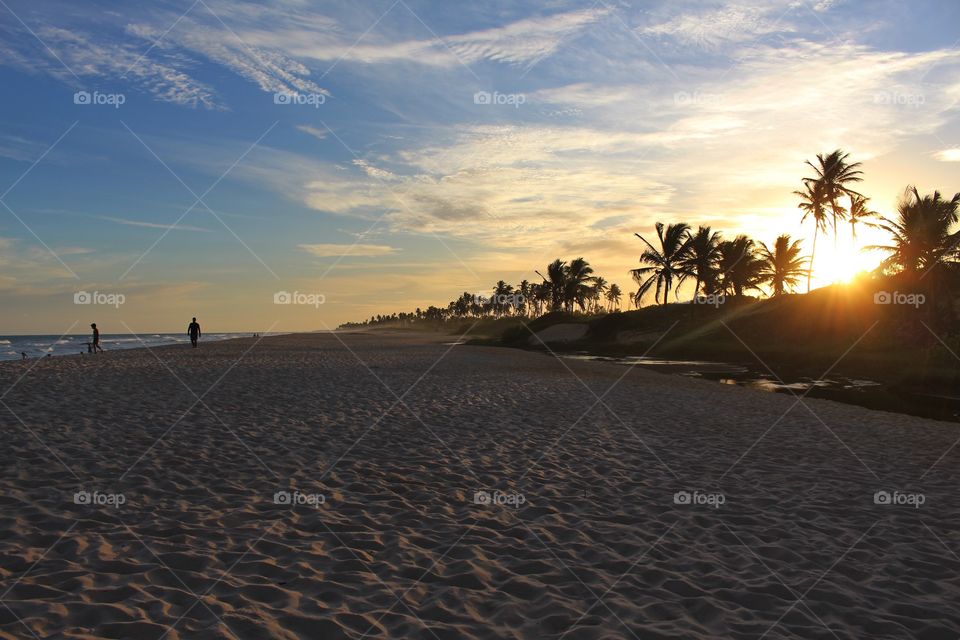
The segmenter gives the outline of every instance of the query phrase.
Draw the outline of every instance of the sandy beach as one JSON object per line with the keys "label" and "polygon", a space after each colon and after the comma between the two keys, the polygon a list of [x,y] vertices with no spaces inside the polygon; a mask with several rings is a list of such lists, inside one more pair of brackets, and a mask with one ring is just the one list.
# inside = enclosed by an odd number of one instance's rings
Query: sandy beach
{"label": "sandy beach", "polygon": [[542,353],[450,344],[456,337],[421,334],[344,332],[240,339],[189,347],[175,346],[0,364],[0,421],[4,452],[0,520],[0,638],[571,638],[891,638],[954,639],[960,636],[960,522],[957,425],[599,363],[563,361]]}

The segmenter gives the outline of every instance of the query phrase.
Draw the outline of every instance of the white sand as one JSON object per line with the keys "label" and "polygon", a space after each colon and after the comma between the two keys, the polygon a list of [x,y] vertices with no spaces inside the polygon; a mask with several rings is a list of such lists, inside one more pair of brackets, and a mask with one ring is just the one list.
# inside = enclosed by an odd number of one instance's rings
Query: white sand
{"label": "white sand", "polygon": [[[958,503],[959,426],[816,400],[804,400],[606,364],[565,362],[535,352],[443,345],[450,336],[340,334],[357,357],[330,335],[317,334],[208,344],[0,365],[0,394],[12,386],[0,406],[4,457],[0,519],[0,638],[428,638],[957,638],[960,633],[960,513]],[[874,505],[875,490],[923,493],[924,505]],[[479,489],[523,495],[520,507],[472,504]],[[120,506],[73,504],[74,492],[81,490],[124,496]],[[273,504],[275,491],[324,495],[322,506]],[[723,505],[676,505],[673,494],[686,489],[701,498]]]}

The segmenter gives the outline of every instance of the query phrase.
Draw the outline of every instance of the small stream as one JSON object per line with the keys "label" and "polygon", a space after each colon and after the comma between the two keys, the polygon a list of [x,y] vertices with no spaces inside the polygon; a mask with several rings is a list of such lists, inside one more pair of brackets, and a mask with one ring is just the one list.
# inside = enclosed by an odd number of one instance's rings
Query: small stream
{"label": "small stream", "polygon": [[580,352],[573,354],[560,354],[560,357],[579,360],[607,362],[629,366],[642,366],[658,372],[713,380],[719,383],[742,386],[768,392],[804,395],[857,405],[872,409],[901,413],[948,421],[960,422],[960,394],[954,389],[926,389],[923,393],[900,388],[864,378],[851,378],[835,375],[820,379],[795,375],[782,371],[776,371],[781,380],[767,371],[737,364],[692,360],[673,360],[639,356],[609,357]]}

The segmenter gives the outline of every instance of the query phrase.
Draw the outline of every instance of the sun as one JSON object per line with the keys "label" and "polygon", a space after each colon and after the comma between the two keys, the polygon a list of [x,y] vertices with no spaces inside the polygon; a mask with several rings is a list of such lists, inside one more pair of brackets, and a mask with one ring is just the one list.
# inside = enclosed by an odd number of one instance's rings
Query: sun
{"label": "sun", "polygon": [[872,252],[856,249],[848,243],[843,243],[835,247],[831,238],[818,245],[813,267],[813,287],[820,287],[835,284],[849,283],[861,273],[871,271],[876,268],[879,261],[877,256]]}

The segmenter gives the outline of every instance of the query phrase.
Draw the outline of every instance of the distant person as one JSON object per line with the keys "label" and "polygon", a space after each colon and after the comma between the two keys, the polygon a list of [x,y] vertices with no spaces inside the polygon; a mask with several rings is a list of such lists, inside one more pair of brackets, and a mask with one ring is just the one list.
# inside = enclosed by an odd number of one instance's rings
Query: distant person
{"label": "distant person", "polygon": [[92,341],[91,345],[93,353],[104,352],[100,344],[100,333],[95,322],[91,324],[92,332]]}
{"label": "distant person", "polygon": [[188,333],[190,337],[191,343],[193,348],[196,348],[198,345],[198,340],[201,336],[201,330],[200,326],[197,322],[196,316],[194,317],[188,327]]}

